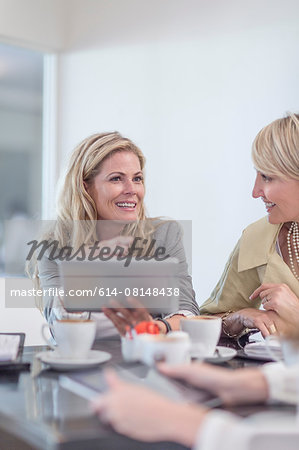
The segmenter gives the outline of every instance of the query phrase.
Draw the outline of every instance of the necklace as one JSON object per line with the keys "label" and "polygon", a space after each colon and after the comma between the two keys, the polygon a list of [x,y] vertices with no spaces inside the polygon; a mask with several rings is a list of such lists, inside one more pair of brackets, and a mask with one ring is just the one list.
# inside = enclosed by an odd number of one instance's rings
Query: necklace
{"label": "necklace", "polygon": [[291,241],[291,235],[293,235],[292,239],[294,250],[296,260],[298,265],[299,265],[299,230],[298,223],[296,222],[292,222],[287,235],[287,242],[288,252],[291,269],[296,279],[299,281],[299,277],[296,271],[294,264],[292,252]]}

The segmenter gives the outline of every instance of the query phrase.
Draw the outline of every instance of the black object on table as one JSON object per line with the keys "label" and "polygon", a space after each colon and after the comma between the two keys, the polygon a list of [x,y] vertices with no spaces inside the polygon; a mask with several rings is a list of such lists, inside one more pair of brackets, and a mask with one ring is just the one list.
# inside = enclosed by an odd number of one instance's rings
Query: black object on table
{"label": "black object on table", "polygon": [[[0,377],[7,372],[11,372],[14,373],[25,370],[25,371],[30,369],[30,361],[23,361],[22,357],[25,339],[25,333],[0,333],[0,337],[4,337],[17,336],[19,337],[18,351],[15,359],[0,360]],[[3,347],[1,350],[4,351]]]}

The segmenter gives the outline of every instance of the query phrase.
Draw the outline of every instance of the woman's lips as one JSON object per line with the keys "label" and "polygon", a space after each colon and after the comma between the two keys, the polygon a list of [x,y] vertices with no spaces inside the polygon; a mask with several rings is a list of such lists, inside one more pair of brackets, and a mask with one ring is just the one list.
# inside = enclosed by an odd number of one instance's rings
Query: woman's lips
{"label": "woman's lips", "polygon": [[276,204],[272,202],[268,202],[264,201],[264,203],[266,207],[267,211],[270,211]]}

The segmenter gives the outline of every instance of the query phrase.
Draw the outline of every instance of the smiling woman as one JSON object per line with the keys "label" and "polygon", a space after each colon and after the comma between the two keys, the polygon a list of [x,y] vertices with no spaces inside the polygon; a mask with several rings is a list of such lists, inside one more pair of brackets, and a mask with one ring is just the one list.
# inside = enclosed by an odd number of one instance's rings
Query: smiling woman
{"label": "smiling woman", "polygon": [[[201,306],[202,314],[220,314],[223,318],[223,333],[232,337],[239,337],[248,328],[259,328],[264,335],[289,332],[290,327],[298,328],[299,322],[299,160],[299,115],[292,114],[285,118],[274,121],[259,132],[253,144],[252,157],[257,172],[256,179],[252,194],[254,198],[261,198],[265,204],[268,215],[267,219],[262,219],[246,228],[240,240],[231,255],[222,277],[208,300]],[[262,303],[265,310],[258,310]]]}
{"label": "smiling woman", "polygon": [[[145,309],[139,308],[134,312],[122,309],[105,309],[105,313],[91,314],[98,324],[98,336],[115,334],[116,328],[123,335],[127,326],[141,320],[154,321],[162,333],[166,333],[170,328],[178,329],[181,317],[199,313],[194,297],[191,278],[188,274],[188,269],[181,237],[181,232],[177,223],[173,221],[166,221],[146,217],[144,202],[144,171],[145,159],[141,151],[133,142],[116,132],[92,135],[81,142],[73,152],[59,199],[57,220],[54,226],[44,238],[49,245],[42,258],[31,262],[31,276],[45,293],[41,307],[44,311],[45,316],[50,323],[61,317],[70,317],[64,309],[62,300],[59,296],[51,295],[49,289],[61,286],[59,271],[59,258],[53,257],[52,243],[56,245],[57,252],[61,254],[62,249],[80,251],[80,255],[85,254],[93,257],[105,250],[105,257],[116,255],[135,257],[153,256],[156,250],[163,247],[166,256],[178,259],[179,299],[179,311],[170,311],[167,319],[160,317],[152,318]],[[135,247],[136,239],[142,246]],[[88,313],[82,313],[83,318]]]}

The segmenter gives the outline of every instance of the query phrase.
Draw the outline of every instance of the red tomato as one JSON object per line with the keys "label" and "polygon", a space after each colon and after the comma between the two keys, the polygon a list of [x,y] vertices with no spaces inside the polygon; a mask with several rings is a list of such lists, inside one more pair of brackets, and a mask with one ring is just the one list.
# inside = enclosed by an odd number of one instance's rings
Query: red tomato
{"label": "red tomato", "polygon": [[143,322],[138,323],[134,328],[137,334],[147,333],[150,334],[159,334],[160,332],[158,325],[153,322],[141,321]]}

